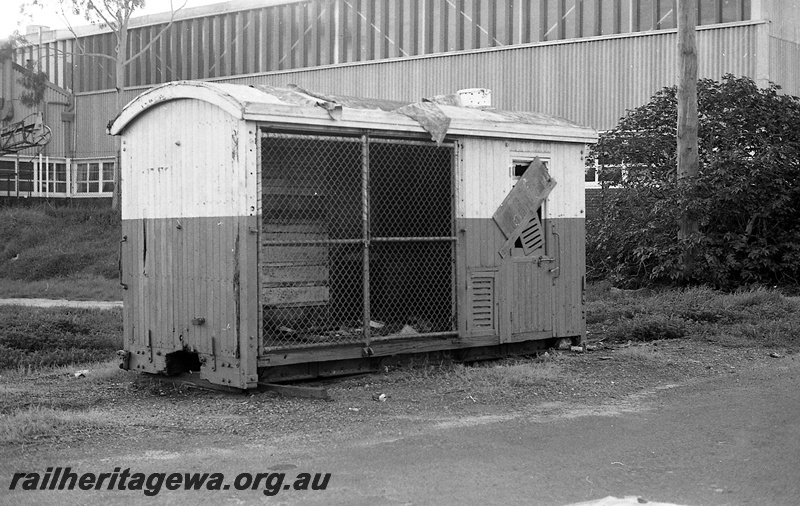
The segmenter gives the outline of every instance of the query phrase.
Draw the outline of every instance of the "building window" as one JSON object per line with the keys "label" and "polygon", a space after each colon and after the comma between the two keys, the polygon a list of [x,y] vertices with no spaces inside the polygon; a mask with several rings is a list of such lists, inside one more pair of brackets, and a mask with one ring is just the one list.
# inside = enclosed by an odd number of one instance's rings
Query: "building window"
{"label": "building window", "polygon": [[35,170],[33,161],[18,161],[19,186],[18,189],[21,192],[34,192],[34,178]]}
{"label": "building window", "polygon": [[623,166],[610,166],[597,164],[585,167],[585,179],[586,187],[594,188],[598,188],[602,186],[619,186],[627,174],[627,168]]}
{"label": "building window", "polygon": [[[511,164],[510,173],[513,184],[523,175],[535,157],[521,157],[519,158],[514,158]],[[540,160],[545,167],[545,168],[549,170],[549,159],[540,157]]]}
{"label": "building window", "polygon": [[76,164],[75,189],[77,194],[88,194],[109,193],[113,192],[114,186],[114,161],[95,161]]}
{"label": "building window", "polygon": [[59,163],[46,161],[40,168],[40,172],[39,191],[45,193],[67,193],[67,167],[65,163]]}
{"label": "building window", "polygon": [[16,191],[16,166],[14,161],[6,160],[0,160],[0,191],[9,194],[12,192]]}

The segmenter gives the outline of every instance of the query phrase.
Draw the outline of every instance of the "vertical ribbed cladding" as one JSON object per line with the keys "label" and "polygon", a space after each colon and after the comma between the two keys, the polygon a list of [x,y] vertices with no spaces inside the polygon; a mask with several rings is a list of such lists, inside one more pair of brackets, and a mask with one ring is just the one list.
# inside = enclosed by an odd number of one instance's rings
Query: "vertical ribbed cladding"
{"label": "vertical ribbed cladding", "polygon": [[[463,197],[458,209],[458,228],[463,231],[460,236],[460,261],[468,290],[494,279],[496,290],[491,296],[496,300],[501,343],[557,337],[581,338],[585,332],[582,293],[582,283],[585,272],[583,168],[581,154],[584,145],[555,142],[503,141],[481,139],[463,139],[460,154],[461,193]],[[536,156],[548,161],[550,177],[556,180],[556,185],[548,196],[542,212],[544,226],[544,247],[526,256],[523,247],[512,248],[512,255],[501,259],[499,252],[507,239],[492,218],[515,182],[510,173],[511,163],[531,159]],[[474,317],[462,314],[462,326],[469,335]]]}
{"label": "vertical ribbed cladding", "polygon": [[[611,128],[626,110],[640,105],[661,88],[675,82],[676,40],[674,30],[600,39],[567,41],[554,44],[510,48],[500,50],[431,56],[409,60],[386,61],[332,68],[301,70],[274,75],[231,79],[236,82],[267,82],[274,85],[302,82],[306,87],[327,92],[413,101],[425,96],[461,88],[478,86],[493,89],[495,107],[511,110],[534,110],[557,115],[602,129]],[[757,24],[700,30],[697,37],[701,63],[700,77],[720,78],[719,68],[724,68],[738,75],[754,75],[754,65],[748,56],[753,50],[753,35]]]}
{"label": "vertical ribbed cladding", "polygon": [[[223,82],[283,86],[295,82],[308,89],[329,93],[410,101],[463,88],[482,87],[494,90],[494,106],[501,109],[538,111],[553,114],[603,130],[612,128],[625,111],[643,104],[661,88],[675,83],[676,35],[674,31],[648,33],[599,39],[566,41],[553,44],[385,61],[219,79]],[[758,24],[698,30],[699,74],[701,78],[719,79],[724,71],[755,78],[757,54],[755,32],[763,27]],[[80,94],[77,99],[78,156],[113,156],[113,141],[105,132],[110,110],[114,110],[114,93]],[[797,66],[774,63],[769,70],[770,75],[785,76],[789,85],[799,82]],[[791,57],[798,54],[798,45],[772,41],[773,54],[787,54],[781,61],[791,63]],[[126,91],[126,99],[133,98],[140,90]],[[784,87],[789,94],[800,85]]]}
{"label": "vertical ribbed cladding", "polygon": [[[126,347],[131,353],[131,369],[147,372],[176,372],[169,358],[176,352],[187,353],[199,360],[201,378],[220,384],[243,388],[255,383],[256,346],[254,303],[244,307],[239,303],[253,282],[245,278],[255,275],[257,245],[248,232],[255,218],[249,208],[257,202],[254,183],[248,181],[248,164],[256,165],[243,123],[212,103],[182,98],[148,109],[127,126],[123,134],[123,162],[122,202],[124,270],[126,283],[124,332]],[[245,356],[239,330],[253,336],[251,356]]]}
{"label": "vertical ribbed cladding", "polygon": [[28,160],[39,155],[65,157],[69,155],[65,148],[65,140],[68,130],[65,123],[61,121],[61,112],[67,112],[69,97],[68,91],[49,86],[45,87],[42,105],[27,106],[18,99],[20,93],[24,91],[21,81],[25,71],[14,66],[11,60],[5,60],[0,67],[0,79],[2,83],[0,90],[0,98],[4,98],[2,114],[13,113],[13,116],[4,118],[3,127],[10,126],[5,120],[15,123],[25,120],[31,122],[34,115],[41,111],[44,124],[49,127],[51,134],[49,142],[40,147],[25,149],[19,155]]}
{"label": "vertical ribbed cladding", "polygon": [[770,49],[770,64],[769,71],[770,79],[775,82],[781,84],[784,93],[794,95],[800,95],[800,67],[797,63],[800,59],[800,43],[783,40],[773,37],[769,37]]}

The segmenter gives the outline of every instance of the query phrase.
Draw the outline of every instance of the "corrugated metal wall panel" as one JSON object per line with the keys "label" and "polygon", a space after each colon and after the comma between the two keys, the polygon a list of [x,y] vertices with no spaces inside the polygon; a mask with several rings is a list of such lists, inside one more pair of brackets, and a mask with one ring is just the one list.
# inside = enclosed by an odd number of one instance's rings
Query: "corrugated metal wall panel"
{"label": "corrugated metal wall panel", "polygon": [[19,153],[25,156],[37,156],[41,153],[46,156],[54,156],[63,157],[68,155],[68,147],[67,138],[70,133],[70,129],[62,119],[61,113],[67,111],[70,106],[70,98],[68,92],[50,84],[45,87],[43,100],[39,106],[30,107],[23,104],[19,97],[25,90],[20,81],[24,75],[24,71],[8,59],[0,71],[2,83],[2,93],[0,97],[10,102],[13,109],[13,115],[8,121],[13,122],[23,121],[30,115],[41,110],[44,123],[51,129],[51,137],[49,143],[42,148],[30,148]]}
{"label": "corrugated metal wall panel", "polygon": [[[413,101],[424,97],[470,87],[492,88],[494,104],[497,108],[536,111],[557,115],[602,130],[613,127],[626,110],[643,104],[662,87],[674,84],[676,80],[676,33],[662,31],[643,35],[585,40],[403,59],[279,72],[214,80],[234,83],[284,86],[291,83],[320,92]],[[698,32],[699,76],[718,79],[725,73],[755,77],[756,32],[762,25],[755,24],[702,30]],[[78,156],[113,155],[113,141],[104,133],[108,120],[115,116],[113,93],[78,95]],[[145,89],[126,90],[126,102]]]}
{"label": "corrugated metal wall panel", "polygon": [[770,37],[770,80],[780,84],[784,93],[797,96],[800,95],[800,44],[772,37]]}
{"label": "corrugated metal wall panel", "polygon": [[[76,95],[76,116],[75,123],[77,131],[76,152],[76,157],[114,156],[114,139],[105,132],[108,121],[116,117],[116,97],[114,92],[102,92],[88,95]],[[144,90],[125,90],[126,103]]]}
{"label": "corrugated metal wall panel", "polygon": [[[197,17],[177,20],[130,68],[128,86],[151,85],[177,79],[212,78],[283,69],[306,68],[324,64],[377,60],[386,58],[505,46],[546,40],[550,41],[644,30],[656,26],[660,29],[675,27],[673,11],[662,12],[663,22],[608,23],[625,11],[620,2],[601,6],[601,1],[543,0],[533,2],[508,0],[307,0],[254,8],[252,4],[241,6],[241,10],[205,11]],[[79,38],[87,56],[75,56],[79,63],[75,85],[78,93],[114,88],[114,74],[108,59],[88,54],[113,54],[114,38],[113,33],[100,31]],[[130,56],[157,38],[167,22],[135,27],[129,29]],[[750,19],[746,8],[736,12],[702,19],[705,23]],[[47,69],[57,68],[51,58],[59,42],[45,42],[43,48]],[[29,52],[38,54],[38,49],[31,45]],[[701,3],[714,3],[719,0],[701,0]],[[183,61],[192,61],[191,70]]]}
{"label": "corrugated metal wall panel", "polygon": [[[469,87],[485,87],[493,90],[494,106],[505,109],[533,110],[558,115],[600,129],[611,128],[626,110],[645,103],[657,90],[676,82],[676,32],[670,31],[644,35],[510,48],[497,51],[484,51],[285,72],[226,79],[225,81],[247,84],[264,83],[274,85],[296,84],[323,92],[409,100]],[[755,77],[755,35],[758,25],[745,25],[698,31],[699,76],[718,79],[725,73]]]}

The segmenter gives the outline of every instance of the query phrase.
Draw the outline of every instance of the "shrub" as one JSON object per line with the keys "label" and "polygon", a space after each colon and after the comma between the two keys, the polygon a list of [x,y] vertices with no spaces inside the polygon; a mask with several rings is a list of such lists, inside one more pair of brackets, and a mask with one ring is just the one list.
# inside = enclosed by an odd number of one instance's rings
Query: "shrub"
{"label": "shrub", "polygon": [[[800,98],[780,94],[776,85],[761,89],[750,79],[725,75],[721,81],[700,80],[698,86],[700,176],[694,181],[677,181],[676,136],[677,107],[675,86],[663,89],[646,104],[628,113],[614,129],[602,135],[586,163],[627,168],[620,187],[608,195],[604,213],[587,223],[587,263],[594,278],[607,278],[617,284],[632,286],[665,283],[703,283],[725,288],[753,284],[796,284],[800,276],[800,177]],[[681,241],[677,240],[678,218],[684,212],[699,221],[699,231]],[[694,252],[693,268],[685,272],[682,258],[686,250]]]}

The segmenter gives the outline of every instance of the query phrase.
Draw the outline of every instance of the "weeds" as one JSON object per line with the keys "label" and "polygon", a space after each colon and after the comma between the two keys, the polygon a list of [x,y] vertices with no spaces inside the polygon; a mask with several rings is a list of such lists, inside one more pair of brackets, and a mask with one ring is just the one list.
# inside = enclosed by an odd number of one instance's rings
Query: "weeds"
{"label": "weeds", "polygon": [[19,444],[44,440],[52,438],[62,437],[67,434],[73,437],[83,432],[94,432],[105,425],[103,413],[95,410],[72,412],[37,406],[15,412],[11,414],[0,414],[0,445]]}
{"label": "weeds", "polygon": [[505,393],[519,389],[535,388],[550,383],[564,380],[564,370],[559,364],[545,360],[520,359],[512,360],[508,359],[497,363],[478,364],[473,366],[455,364],[452,374],[457,383],[491,397],[501,396]]}
{"label": "weeds", "polygon": [[536,358],[521,357],[466,364],[449,360],[431,361],[424,358],[417,360],[413,359],[393,370],[392,375],[385,378],[388,382],[405,385],[426,384],[435,384],[438,391],[443,395],[462,393],[465,398],[484,403],[512,401],[516,398],[526,397],[537,390],[547,386],[569,384],[574,379],[559,362],[557,358],[543,356]]}
{"label": "weeds", "polygon": [[656,348],[649,344],[647,345],[629,346],[615,350],[615,355],[618,357],[623,357],[632,359],[647,360],[657,360],[659,356]]}
{"label": "weeds", "polygon": [[686,336],[689,328],[687,321],[679,317],[660,315],[637,314],[630,318],[622,319],[605,334],[613,341],[624,341],[628,340],[645,342],[666,339],[678,339]]}
{"label": "weeds", "polygon": [[662,339],[671,339],[698,336],[732,346],[755,344],[771,347],[797,346],[800,341],[800,316],[797,310],[798,304],[786,298],[778,291],[761,288],[725,293],[705,288],[694,288],[682,290],[666,290],[658,292],[613,290],[606,287],[597,287],[590,291],[587,304],[587,321],[594,337],[616,341],[636,341],[645,342]]}
{"label": "weeds", "polygon": [[122,288],[117,279],[113,279],[85,274],[35,281],[1,279],[0,288],[0,298],[31,298],[106,301],[122,300]]}
{"label": "weeds", "polygon": [[117,350],[122,349],[122,315],[119,309],[102,311],[85,309],[41,308],[27,308],[12,306],[0,306],[0,369],[38,368],[111,359]]}
{"label": "weeds", "polygon": [[0,209],[0,278],[15,280],[33,281],[80,275],[112,279],[117,276],[117,254],[116,247],[120,234],[120,219],[117,211],[106,208],[70,206],[58,207],[45,204],[28,208],[9,207]]}

